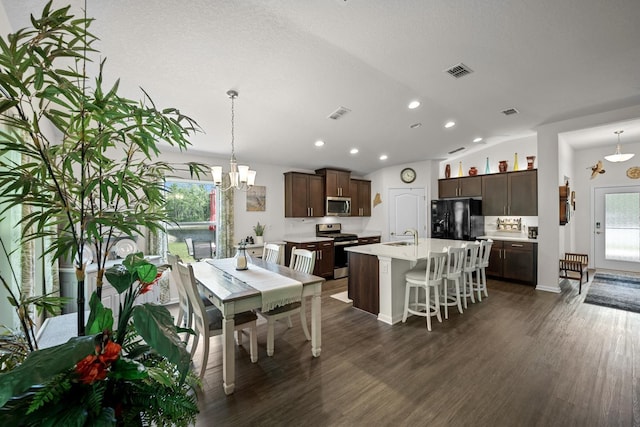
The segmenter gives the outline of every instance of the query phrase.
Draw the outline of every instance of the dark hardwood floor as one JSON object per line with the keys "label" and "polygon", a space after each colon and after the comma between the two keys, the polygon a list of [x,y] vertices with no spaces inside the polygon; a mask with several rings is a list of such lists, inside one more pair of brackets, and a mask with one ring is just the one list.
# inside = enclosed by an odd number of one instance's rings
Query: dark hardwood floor
{"label": "dark hardwood floor", "polygon": [[331,426],[391,425],[472,426],[640,426],[640,314],[586,304],[582,302],[589,286],[583,287],[583,295],[577,295],[577,282],[565,283],[561,295],[535,291],[532,287],[496,281],[489,281],[489,298],[472,305],[461,316],[456,309],[444,323],[434,322],[433,331],[427,332],[423,318],[410,318],[407,323],[390,326],[377,321],[373,316],[329,296],[346,288],[346,279],[327,282],[323,290],[322,309],[322,355],[314,359],[297,318],[290,330],[283,321],[277,325],[274,357],[266,356],[266,323],[259,324],[259,361],[254,365],[249,360],[247,339],[236,351],[236,391],[227,397],[222,390],[221,337],[214,337],[201,397],[198,425]]}

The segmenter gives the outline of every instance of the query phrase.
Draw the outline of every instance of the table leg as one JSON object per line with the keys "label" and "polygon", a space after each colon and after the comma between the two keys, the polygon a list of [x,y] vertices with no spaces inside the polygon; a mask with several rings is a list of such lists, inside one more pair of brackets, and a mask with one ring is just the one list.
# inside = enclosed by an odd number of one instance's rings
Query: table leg
{"label": "table leg", "polygon": [[321,285],[314,285],[314,292],[312,298],[312,306],[311,333],[312,355],[315,357],[319,357],[321,353]]}
{"label": "table leg", "polygon": [[226,315],[223,320],[223,386],[225,394],[229,395],[234,392],[235,384],[235,362],[234,321],[233,315]]}

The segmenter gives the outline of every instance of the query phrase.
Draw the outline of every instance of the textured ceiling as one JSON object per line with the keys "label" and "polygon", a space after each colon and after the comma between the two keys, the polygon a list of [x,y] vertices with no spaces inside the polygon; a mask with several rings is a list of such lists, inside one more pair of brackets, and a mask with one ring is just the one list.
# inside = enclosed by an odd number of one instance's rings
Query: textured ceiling
{"label": "textured ceiling", "polygon": [[[594,111],[603,106],[622,106],[640,101],[640,0],[521,0],[517,1],[437,0],[328,0],[160,1],[88,0],[88,15],[96,18],[92,31],[101,38],[99,48],[106,59],[107,80],[120,77],[123,93],[138,98],[141,85],[160,106],[173,106],[197,120],[205,132],[193,138],[194,149],[227,159],[230,151],[230,103],[225,91],[234,88],[240,93],[236,105],[236,152],[240,162],[258,162],[310,169],[328,166],[349,168],[362,175],[388,165],[447,157],[447,152],[460,147],[474,148],[473,138],[480,136],[491,144],[530,135],[537,125]],[[2,0],[13,29],[28,26],[28,13],[40,13],[43,1]],[[602,136],[570,135],[572,144],[578,147],[583,139],[590,145],[611,145],[614,127],[602,130]],[[475,72],[457,80],[442,71],[462,61]],[[623,137],[628,142],[640,142],[640,127],[631,123]],[[341,105],[352,111],[337,122],[326,117]],[[499,111],[515,106],[521,114],[506,117]],[[423,103],[418,109],[408,110],[406,104],[416,98]],[[312,144],[319,138],[327,143],[320,150]],[[450,130],[442,127],[449,119],[458,124]],[[84,2],[71,1],[78,14]],[[352,146],[361,150],[354,156],[348,153]],[[379,155],[388,154],[388,161],[379,161]],[[413,123],[422,123],[421,128],[409,129]]]}

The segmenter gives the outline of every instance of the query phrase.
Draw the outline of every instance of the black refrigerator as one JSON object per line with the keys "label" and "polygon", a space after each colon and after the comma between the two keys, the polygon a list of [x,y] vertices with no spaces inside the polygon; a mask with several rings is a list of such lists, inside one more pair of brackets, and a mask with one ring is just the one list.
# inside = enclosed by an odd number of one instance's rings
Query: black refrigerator
{"label": "black refrigerator", "polygon": [[444,200],[431,200],[431,237],[436,238],[462,240],[474,240],[479,236],[484,235],[484,219],[482,212],[481,200],[471,199],[444,199]]}

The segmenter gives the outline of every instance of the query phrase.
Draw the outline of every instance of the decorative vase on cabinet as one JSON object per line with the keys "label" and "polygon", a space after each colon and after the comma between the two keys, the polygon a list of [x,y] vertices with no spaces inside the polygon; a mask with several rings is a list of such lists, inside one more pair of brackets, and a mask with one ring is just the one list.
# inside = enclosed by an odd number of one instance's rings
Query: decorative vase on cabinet
{"label": "decorative vase on cabinet", "polygon": [[499,172],[504,173],[502,172],[506,172],[508,167],[507,162],[507,160],[502,160],[504,161],[499,161]]}
{"label": "decorative vase on cabinet", "polygon": [[445,178],[450,178],[451,174],[451,169],[450,164],[446,164],[445,169]]}

